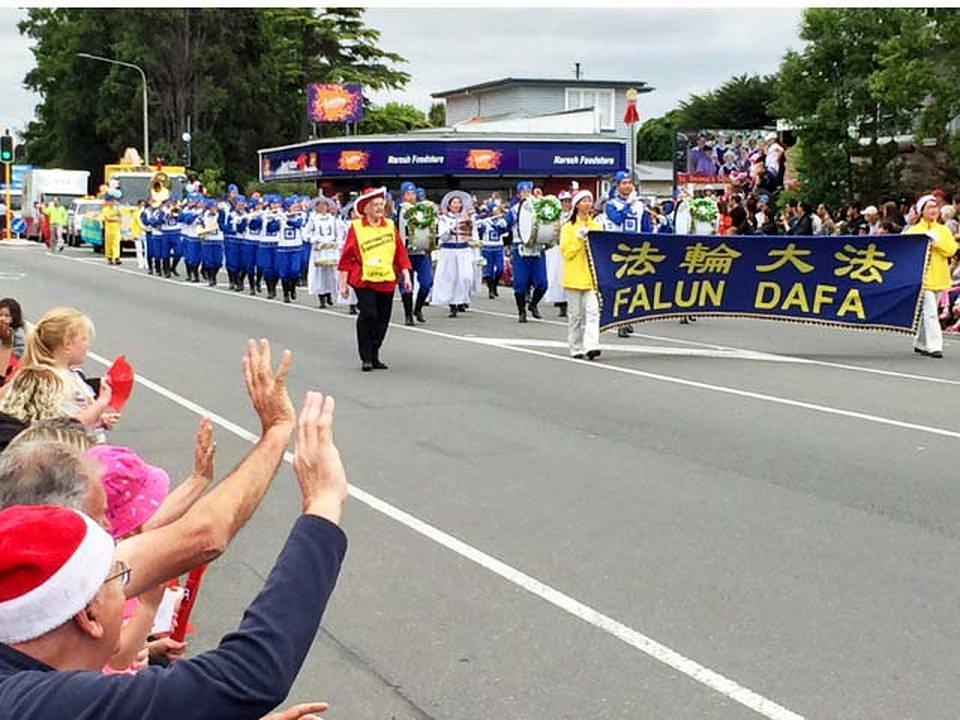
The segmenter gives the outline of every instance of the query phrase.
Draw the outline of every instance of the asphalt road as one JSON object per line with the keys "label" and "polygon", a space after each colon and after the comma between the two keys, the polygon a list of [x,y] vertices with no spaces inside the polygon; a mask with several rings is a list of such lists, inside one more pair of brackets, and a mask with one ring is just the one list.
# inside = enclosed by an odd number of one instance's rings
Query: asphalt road
{"label": "asphalt road", "polygon": [[[960,490],[955,469],[960,448],[960,344],[948,342],[943,361],[916,357],[907,336],[841,331],[761,321],[722,320],[642,325],[630,341],[605,333],[602,363],[566,359],[565,328],[548,308],[545,321],[517,325],[508,292],[498,302],[481,299],[462,317],[448,320],[444,308],[429,308],[426,327],[391,327],[382,356],[392,369],[363,375],[356,355],[353,319],[342,309],[318,311],[306,297],[293,306],[146,276],[129,257],[116,269],[85,249],[53,256],[38,248],[0,248],[0,295],[15,295],[33,319],[54,304],[71,304],[90,314],[98,327],[93,352],[108,359],[124,352],[149,386],[138,386],[112,441],[131,445],[178,477],[187,474],[197,414],[177,399],[184,398],[244,429],[257,425],[243,390],[239,364],[246,337],[264,336],[295,353],[290,383],[297,402],[308,387],[337,397],[337,437],[355,493],[344,517],[351,548],[321,632],[289,700],[329,700],[328,719],[483,719],[864,718],[956,718],[960,704],[958,608],[960,604]],[[208,574],[195,614],[194,652],[211,646],[237,623],[270,567],[299,508],[295,479],[285,465],[257,514]],[[249,442],[222,426],[216,428],[220,473],[239,461]]]}

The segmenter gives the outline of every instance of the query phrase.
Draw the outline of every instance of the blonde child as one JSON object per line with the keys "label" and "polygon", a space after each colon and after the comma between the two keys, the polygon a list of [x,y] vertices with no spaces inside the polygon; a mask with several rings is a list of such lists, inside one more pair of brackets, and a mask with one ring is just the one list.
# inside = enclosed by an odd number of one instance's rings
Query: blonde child
{"label": "blonde child", "polygon": [[107,410],[111,397],[109,384],[105,379],[101,380],[99,395],[95,393],[79,369],[84,363],[94,335],[94,325],[88,317],[76,309],[64,307],[57,307],[48,311],[29,333],[22,365],[41,365],[53,368],[64,383],[60,406],[62,414],[75,418],[96,432],[101,442],[105,439],[106,431],[112,429],[120,418],[120,414]]}

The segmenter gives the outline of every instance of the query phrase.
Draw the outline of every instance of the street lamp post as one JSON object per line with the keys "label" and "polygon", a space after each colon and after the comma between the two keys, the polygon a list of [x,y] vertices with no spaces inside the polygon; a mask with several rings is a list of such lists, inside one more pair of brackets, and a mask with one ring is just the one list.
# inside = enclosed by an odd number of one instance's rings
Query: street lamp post
{"label": "street lamp post", "polygon": [[134,64],[109,58],[81,52],[76,54],[78,57],[110,63],[132,68],[136,70],[140,73],[143,85],[143,162],[150,166],[149,140],[148,105],[148,95],[146,75],[142,68]]}

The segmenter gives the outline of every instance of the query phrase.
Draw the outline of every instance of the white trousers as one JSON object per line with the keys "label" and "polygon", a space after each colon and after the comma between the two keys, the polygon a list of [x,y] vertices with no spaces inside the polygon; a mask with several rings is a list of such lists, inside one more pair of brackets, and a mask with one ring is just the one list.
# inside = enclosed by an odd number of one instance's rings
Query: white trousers
{"label": "white trousers", "polygon": [[924,289],[922,296],[922,304],[921,315],[914,341],[914,347],[925,352],[943,352],[943,336],[938,315],[938,293]]}
{"label": "white trousers", "polygon": [[599,304],[596,292],[592,290],[581,290],[565,289],[565,295],[568,306],[568,342],[570,355],[584,354],[592,350],[598,350],[600,345],[599,314]]}
{"label": "white trousers", "polygon": [[146,255],[146,237],[145,233],[142,233],[135,238],[135,246],[137,263],[138,269],[146,269],[148,265]]}

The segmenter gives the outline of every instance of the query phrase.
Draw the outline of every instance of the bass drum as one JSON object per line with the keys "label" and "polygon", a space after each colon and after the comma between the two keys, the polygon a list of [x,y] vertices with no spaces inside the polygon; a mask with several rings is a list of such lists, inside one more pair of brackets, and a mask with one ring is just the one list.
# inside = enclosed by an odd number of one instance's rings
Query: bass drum
{"label": "bass drum", "polygon": [[[517,229],[521,244],[531,251],[537,252],[541,247],[550,248],[558,244],[560,231],[560,203],[554,196],[546,196],[540,199],[528,198],[521,203],[518,213]],[[554,222],[542,223],[537,218],[537,203],[545,203],[549,205],[555,205],[558,219]]]}

